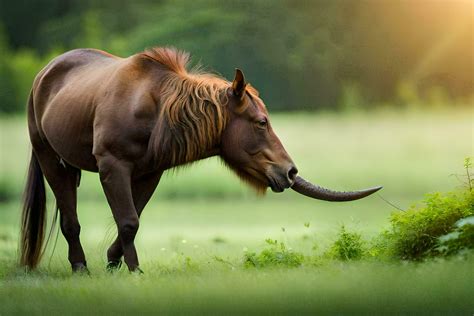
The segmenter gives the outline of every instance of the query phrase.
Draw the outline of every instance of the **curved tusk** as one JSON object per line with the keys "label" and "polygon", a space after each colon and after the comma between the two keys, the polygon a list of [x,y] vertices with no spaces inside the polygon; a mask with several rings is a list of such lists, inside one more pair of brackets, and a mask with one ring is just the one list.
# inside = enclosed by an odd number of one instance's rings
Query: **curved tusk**
{"label": "curved tusk", "polygon": [[380,186],[358,191],[343,192],[333,191],[313,184],[298,176],[297,176],[295,181],[291,188],[297,192],[303,195],[320,200],[341,202],[342,201],[351,201],[360,199],[370,195],[383,188]]}

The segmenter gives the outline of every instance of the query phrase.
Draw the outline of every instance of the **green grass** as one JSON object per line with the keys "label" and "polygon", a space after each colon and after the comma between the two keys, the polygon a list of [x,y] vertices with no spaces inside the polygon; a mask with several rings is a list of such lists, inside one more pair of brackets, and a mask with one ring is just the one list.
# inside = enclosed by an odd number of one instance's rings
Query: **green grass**
{"label": "green grass", "polygon": [[[1,118],[0,188],[9,199],[0,203],[0,315],[8,314],[119,313],[135,312],[140,313],[267,313],[421,313],[432,314],[461,313],[472,314],[474,307],[471,297],[474,290],[473,258],[413,264],[364,260],[358,262],[327,260],[292,269],[284,268],[247,269],[242,265],[245,250],[258,251],[266,247],[265,238],[277,239],[306,256],[323,253],[335,240],[341,224],[362,234],[365,241],[389,225],[389,215],[394,209],[377,196],[354,202],[336,204],[313,200],[288,192],[257,198],[214,158],[167,174],[144,212],[136,242],[144,276],[129,275],[124,269],[113,276],[105,272],[105,252],[115,233],[113,222],[96,174],[84,173],[79,193],[79,216],[82,228],[81,236],[91,272],[91,277],[71,276],[64,239],[60,234],[54,255],[46,254],[38,272],[26,275],[15,267],[20,212],[19,197],[23,185],[29,153],[25,119],[21,117]],[[403,208],[423,197],[426,192],[451,190],[461,184],[452,174],[462,174],[462,159],[467,156],[473,156],[472,111],[465,109],[431,112],[379,112],[367,114],[281,114],[272,116],[272,123],[303,176],[319,184],[341,190],[354,189],[383,184],[382,196]]]}
{"label": "green grass", "polygon": [[125,314],[133,312],[143,314],[181,313],[186,314],[299,314],[303,313],[348,314],[360,313],[369,314],[405,313],[426,314],[471,314],[473,309],[472,294],[474,289],[472,273],[472,262],[451,262],[398,265],[374,263],[337,263],[320,267],[305,267],[296,269],[254,270],[233,269],[227,266],[199,261],[200,270],[177,269],[170,271],[146,263],[147,273],[141,276],[120,273],[112,276],[100,271],[91,277],[70,276],[68,272],[24,276],[19,274],[4,280],[0,291],[1,315],[10,313],[61,314]]}

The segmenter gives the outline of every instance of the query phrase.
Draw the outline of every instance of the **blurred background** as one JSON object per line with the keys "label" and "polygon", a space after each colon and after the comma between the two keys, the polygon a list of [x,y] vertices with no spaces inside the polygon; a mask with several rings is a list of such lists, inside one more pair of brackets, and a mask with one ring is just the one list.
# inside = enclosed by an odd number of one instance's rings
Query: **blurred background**
{"label": "blurred background", "polygon": [[428,106],[448,103],[452,105],[469,99],[474,92],[473,75],[473,2],[469,0],[366,0],[358,1],[336,0],[293,1],[285,0],[251,0],[229,1],[205,0],[135,0],[56,0],[14,1],[0,0],[0,111],[5,113],[22,112],[33,77],[51,58],[67,50],[80,47],[99,48],[124,57],[141,51],[148,47],[172,45],[192,53],[194,61],[231,79],[235,66],[243,69],[253,85],[258,87],[271,110],[340,110],[350,108],[369,109],[383,104],[397,107],[423,103]]}
{"label": "blurred background", "polygon": [[[153,46],[174,46],[192,53],[193,63],[231,79],[236,67],[243,69],[248,80],[258,89],[270,112],[273,126],[304,177],[316,183],[339,190],[356,189],[376,185],[385,185],[381,195],[351,203],[333,204],[311,200],[290,192],[257,198],[214,158],[189,167],[166,173],[155,195],[144,213],[137,244],[142,257],[169,256],[157,249],[193,250],[206,248],[239,256],[243,247],[258,244],[268,237],[277,237],[285,226],[288,238],[298,240],[299,247],[312,247],[303,237],[309,233],[303,224],[311,222],[311,231],[323,242],[336,231],[340,224],[353,225],[369,235],[380,231],[395,208],[384,201],[381,197],[403,209],[428,192],[450,190],[462,184],[456,175],[463,172],[463,157],[473,156],[473,1],[467,0],[319,0],[315,1],[281,0],[237,1],[187,0],[97,0],[0,0],[0,252],[14,256],[20,212],[20,199],[31,149],[26,129],[25,106],[34,75],[54,57],[72,48],[93,47],[125,57]],[[96,175],[84,172],[79,194],[79,215],[83,229],[82,238],[89,252],[104,260],[107,244],[114,234],[112,218]],[[58,258],[67,266],[64,248]],[[50,210],[55,201],[50,198]]]}

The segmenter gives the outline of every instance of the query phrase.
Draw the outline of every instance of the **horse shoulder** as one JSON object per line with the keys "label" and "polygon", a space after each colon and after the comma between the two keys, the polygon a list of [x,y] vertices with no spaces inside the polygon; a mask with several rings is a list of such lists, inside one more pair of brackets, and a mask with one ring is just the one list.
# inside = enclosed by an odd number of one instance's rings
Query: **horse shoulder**
{"label": "horse shoulder", "polygon": [[132,58],[117,71],[114,83],[110,85],[108,95],[97,107],[94,122],[94,147],[93,152],[95,156],[112,155],[118,158],[136,161],[147,155],[148,143],[159,115],[159,108],[154,91],[156,87],[152,76],[139,64]]}

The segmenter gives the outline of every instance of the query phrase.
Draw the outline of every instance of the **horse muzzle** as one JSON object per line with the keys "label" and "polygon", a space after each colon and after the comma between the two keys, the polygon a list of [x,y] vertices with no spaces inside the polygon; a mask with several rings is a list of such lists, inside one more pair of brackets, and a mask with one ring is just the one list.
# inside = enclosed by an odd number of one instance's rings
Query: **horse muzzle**
{"label": "horse muzzle", "polygon": [[297,177],[298,170],[295,165],[291,164],[285,168],[280,168],[279,172],[275,172],[267,175],[268,183],[269,186],[273,192],[278,193],[282,192],[287,189],[293,186]]}

